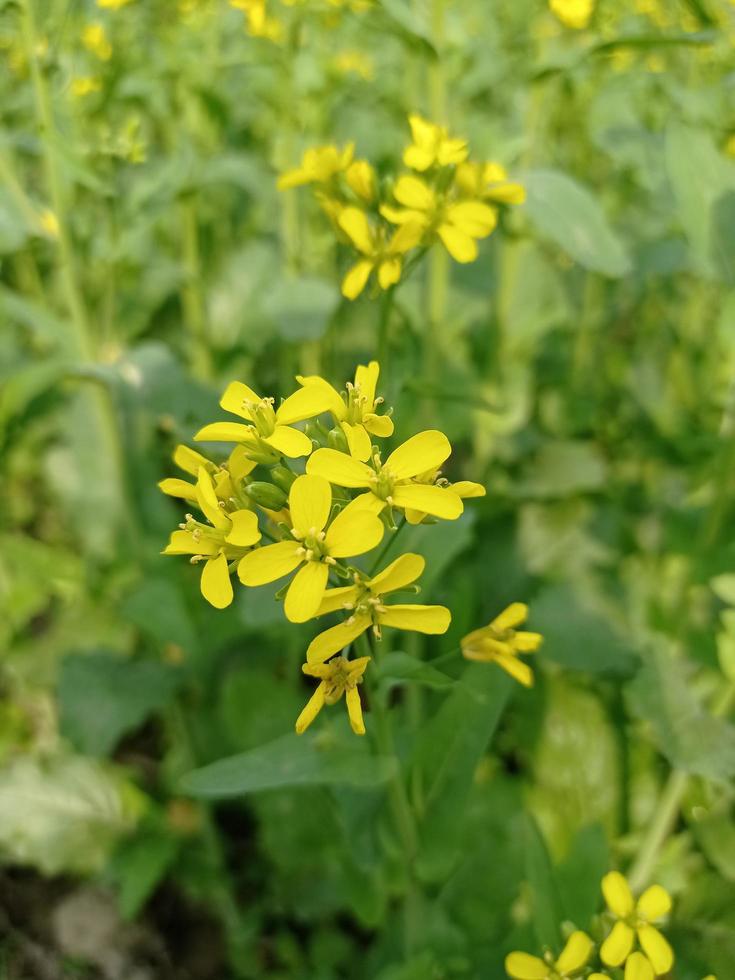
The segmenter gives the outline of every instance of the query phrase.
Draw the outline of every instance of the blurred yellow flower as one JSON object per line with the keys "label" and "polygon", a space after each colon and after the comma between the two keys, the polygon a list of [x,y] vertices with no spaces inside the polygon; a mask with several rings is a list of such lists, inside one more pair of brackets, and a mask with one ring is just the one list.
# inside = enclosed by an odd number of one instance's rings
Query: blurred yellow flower
{"label": "blurred yellow flower", "polygon": [[315,692],[297,719],[295,727],[297,733],[302,734],[314,720],[325,704],[335,704],[344,694],[351,727],[355,734],[364,735],[365,730],[360,699],[357,686],[361,681],[370,658],[362,657],[351,661],[339,656],[327,664],[303,664],[302,671],[306,674],[320,679],[320,683]]}
{"label": "blurred yellow flower", "polygon": [[348,143],[341,151],[336,145],[309,148],[305,152],[300,166],[281,175],[278,180],[277,184],[279,191],[314,183],[321,184],[327,183],[338,174],[347,170],[352,162],[354,154],[354,143]]}
{"label": "blurred yellow flower", "polygon": [[336,222],[362,256],[346,273],[341,286],[342,293],[347,299],[354,300],[362,293],[371,275],[374,271],[379,285],[384,291],[399,281],[402,270],[402,256],[417,245],[423,236],[423,227],[417,222],[407,222],[388,238],[384,228],[371,226],[366,214],[358,208],[352,206],[341,209]]}
{"label": "blurred yellow flower", "polygon": [[465,636],[461,641],[461,648],[464,657],[471,660],[485,662],[494,662],[522,685],[529,687],[533,685],[533,673],[530,667],[519,658],[518,654],[535,652],[544,640],[540,633],[517,631],[517,627],[525,622],[528,616],[528,605],[518,602],[510,605],[486,626],[476,630]]}
{"label": "blurred yellow flower", "polygon": [[335,70],[342,74],[354,74],[366,81],[373,80],[375,73],[373,61],[370,56],[362,52],[349,50],[342,52],[335,56],[333,63]]}
{"label": "blurred yellow flower", "polygon": [[508,976],[517,980],[564,980],[577,976],[585,967],[593,949],[593,942],[583,931],[575,931],[569,938],[560,956],[554,961],[550,956],[544,959],[522,952],[512,952],[505,958],[505,968]]}
{"label": "blurred yellow flower", "polygon": [[293,482],[289,494],[289,508],[292,522],[291,539],[264,546],[246,556],[237,569],[243,585],[257,586],[272,582],[300,568],[287,589],[284,607],[286,617],[292,622],[304,622],[316,615],[324,595],[331,566],[339,559],[362,554],[377,546],[383,536],[385,526],[374,514],[349,504],[330,523],[332,492],[329,483],[317,475],[301,475]]}
{"label": "blurred yellow flower", "polygon": [[408,115],[412,136],[412,144],[404,150],[403,159],[405,165],[422,173],[435,165],[444,166],[461,163],[468,157],[468,141],[450,137],[446,129],[428,121],[416,113]]}
{"label": "blurred yellow flower", "polygon": [[90,23],[84,29],[82,33],[82,42],[85,48],[95,55],[99,59],[104,61],[109,60],[112,54],[112,46],[108,38],[103,25],[98,23]]}
{"label": "blurred yellow flower", "polygon": [[116,10],[121,8],[133,1],[131,0],[96,0],[98,8]]}
{"label": "blurred yellow flower", "polygon": [[423,572],[426,563],[420,555],[409,553],[399,557],[381,572],[368,580],[356,574],[353,585],[325,591],[317,616],[340,610],[347,610],[352,614],[342,623],[328,629],[313,639],[307,650],[307,663],[322,663],[347,646],[370,628],[379,639],[383,626],[434,635],[446,633],[451,621],[451,614],[446,607],[435,605],[401,604],[384,605],[383,595],[410,586]]}
{"label": "blurred yellow flower", "polygon": [[49,237],[55,239],[59,238],[60,229],[59,222],[55,212],[50,209],[46,208],[39,213],[39,221],[42,231]]}
{"label": "blurred yellow flower", "polygon": [[503,166],[495,162],[471,162],[467,161],[457,167],[455,178],[456,186],[463,195],[472,198],[506,204],[521,204],[526,200],[525,188],[520,183],[509,181],[507,172]]}
{"label": "blurred yellow flower", "polygon": [[564,25],[573,29],[583,29],[587,27],[591,19],[594,9],[594,0],[549,0],[549,8]]}
{"label": "blurred yellow flower", "polygon": [[624,980],[655,980],[655,975],[654,970],[650,962],[645,955],[639,952],[634,952],[628,958],[625,963]]}
{"label": "blurred yellow flower", "polygon": [[376,179],[374,169],[367,160],[357,160],[350,164],[345,173],[345,178],[349,186],[357,196],[369,203],[373,201],[376,193]]}
{"label": "blurred yellow flower", "polygon": [[[600,954],[602,960],[607,966],[617,967],[624,963],[631,954],[636,937],[643,951],[650,962],[656,975],[667,974],[672,968],[674,961],[672,949],[664,937],[652,923],[668,914],[671,907],[671,899],[665,889],[658,885],[653,885],[644,891],[636,903],[628,883],[623,875],[615,871],[607,874],[602,880],[602,890],[609,910],[616,919],[615,925],[601,947]],[[645,970],[642,966],[635,969]],[[644,972],[639,977],[643,980]]]}
{"label": "blurred yellow flower", "polygon": [[74,78],[71,83],[71,94],[77,98],[82,98],[93,93],[100,91],[101,87],[101,79],[94,77],[85,76]]}

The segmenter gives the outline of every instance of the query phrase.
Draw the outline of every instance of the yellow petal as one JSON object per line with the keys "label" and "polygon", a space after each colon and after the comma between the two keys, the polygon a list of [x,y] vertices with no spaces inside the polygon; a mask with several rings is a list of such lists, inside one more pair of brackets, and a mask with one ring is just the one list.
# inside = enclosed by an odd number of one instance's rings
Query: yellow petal
{"label": "yellow petal", "polygon": [[395,487],[392,496],[395,506],[402,508],[406,507],[447,520],[457,519],[462,513],[464,508],[461,499],[450,490],[438,486],[421,484],[405,484]]}
{"label": "yellow petal", "polygon": [[230,383],[223,394],[219,404],[226,411],[247,419],[252,419],[251,411],[245,407],[245,402],[258,403],[261,399],[253,390],[243,383],[235,381]]}
{"label": "yellow petal", "polygon": [[168,478],[159,482],[158,486],[161,491],[166,494],[173,497],[195,501],[197,500],[196,487],[192,484],[177,478]]}
{"label": "yellow petal", "polygon": [[672,949],[668,942],[656,928],[650,925],[639,927],[637,931],[640,944],[651,963],[656,974],[660,975],[669,973],[674,963],[674,957]]}
{"label": "yellow petal", "polygon": [[382,625],[399,629],[427,634],[436,635],[445,633],[449,627],[451,620],[450,610],[442,606],[412,605],[393,605],[386,607],[386,611],[378,614],[379,621]]}
{"label": "yellow petal", "polygon": [[438,229],[438,235],[449,253],[458,263],[471,263],[477,258],[478,252],[475,240],[464,232],[447,223],[442,223]]}
{"label": "yellow petal", "polygon": [[355,384],[360,390],[360,394],[364,396],[366,405],[372,410],[375,400],[376,392],[380,371],[379,363],[374,360],[365,365],[358,365],[355,372]]}
{"label": "yellow petal", "polygon": [[588,980],[610,980],[609,976],[601,973],[596,972],[589,975]]}
{"label": "yellow petal", "polygon": [[351,644],[354,640],[369,628],[372,620],[367,616],[356,616],[348,620],[326,630],[313,639],[307,650],[307,662],[311,664],[322,663]]}
{"label": "yellow petal", "polygon": [[328,577],[329,567],[322,562],[314,561],[309,561],[298,571],[291,583],[285,598],[284,609],[286,617],[290,622],[297,623],[305,622],[316,615],[323,597]]}
{"label": "yellow petal", "polygon": [[378,545],[382,539],[385,527],[382,521],[368,510],[348,507],[338,514],[326,532],[325,544],[329,555],[335,558],[342,558],[364,554]]}
{"label": "yellow petal", "polygon": [[[511,604],[496,617],[491,621],[490,626],[499,632],[503,632],[510,629],[514,629],[518,626],[525,622],[528,616],[528,607],[525,603],[516,602]],[[603,883],[603,892],[605,887]]]}
{"label": "yellow petal", "polygon": [[410,209],[414,209],[421,212],[430,210],[434,206],[435,200],[434,193],[428,184],[419,178],[407,175],[398,178],[394,188],[394,197],[401,204]]}
{"label": "yellow petal", "polygon": [[512,952],[505,958],[505,968],[508,975],[516,980],[547,980],[549,973],[549,967],[539,958],[523,952]]}
{"label": "yellow petal", "polygon": [[361,294],[364,289],[374,265],[370,260],[365,259],[358,262],[350,268],[344,277],[341,286],[342,293],[347,299],[354,300]]}
{"label": "yellow petal", "polygon": [[232,526],[225,539],[228,543],[238,547],[248,547],[257,543],[261,537],[256,513],[245,509],[233,512],[229,516]]}
{"label": "yellow petal", "polygon": [[497,211],[489,206],[480,202],[472,202],[468,201],[451,205],[445,212],[446,220],[458,230],[473,238],[481,238],[490,234],[497,225]]}
{"label": "yellow petal", "polygon": [[371,468],[347,454],[328,448],[316,449],[309,459],[306,466],[306,473],[321,476],[336,485],[349,488],[359,488],[369,486],[371,478],[375,475]]}
{"label": "yellow petal", "polygon": [[639,916],[643,919],[649,922],[659,919],[667,915],[671,909],[671,899],[668,893],[662,886],[655,884],[644,891],[638,900],[637,905],[637,911]]}
{"label": "yellow petal", "polygon": [[304,557],[297,553],[300,548],[299,543],[294,541],[284,541],[262,547],[245,555],[240,562],[238,568],[238,574],[241,582],[248,586],[257,586],[272,582],[288,574],[300,565]]}
{"label": "yellow petal", "polygon": [[294,458],[309,455],[313,448],[311,441],[305,433],[286,425],[277,425],[272,434],[263,440],[284,456]]}
{"label": "yellow petal", "polygon": [[[515,680],[524,686],[529,688],[533,686],[533,672],[530,666],[512,654],[498,653],[492,659]],[[476,659],[469,656],[468,659]]]}
{"label": "yellow petal", "polygon": [[365,735],[365,729],[360,698],[357,688],[351,688],[346,690],[345,697],[351,727],[353,732],[358,735]]}
{"label": "yellow petal", "polygon": [[[614,871],[604,875],[601,884],[602,891],[608,907],[613,914],[619,918],[625,918],[631,915],[634,910],[634,899],[627,881],[621,873]],[[513,607],[524,605],[519,603],[512,606],[493,623],[496,628],[510,628],[506,625],[501,627],[497,625],[504,615],[508,614]],[[522,622],[525,616],[517,622]]]}
{"label": "yellow petal", "polygon": [[212,525],[217,528],[230,530],[230,521],[220,505],[215,493],[211,478],[203,466],[199,471],[197,482],[197,501],[200,508]]}
{"label": "yellow petal", "polygon": [[234,595],[229,573],[227,560],[223,553],[217,557],[208,559],[202,572],[200,583],[201,592],[205,599],[215,608],[222,609],[230,605]]}
{"label": "yellow petal", "polygon": [[370,457],[372,447],[370,437],[362,424],[351,425],[343,420],[341,427],[346,437],[351,456],[363,462],[367,461]]}
{"label": "yellow petal", "polygon": [[532,653],[539,649],[543,641],[543,637],[540,633],[522,631],[516,633],[513,639],[513,645],[516,651],[523,653]]}
{"label": "yellow petal", "polygon": [[346,411],[343,399],[333,386],[319,376],[297,376],[297,379],[302,386],[307,387],[318,387],[321,392],[320,398],[323,398],[327,405],[327,410],[340,419],[344,417]]}
{"label": "yellow petal", "polygon": [[484,486],[478,483],[470,481],[459,481],[450,485],[452,492],[458,495],[462,499],[483,497],[487,494]]}
{"label": "yellow petal", "polygon": [[431,167],[434,161],[434,154],[431,150],[412,145],[406,148],[403,155],[403,162],[409,167],[420,172],[424,172]]}
{"label": "yellow petal", "polygon": [[414,213],[409,211],[404,214],[396,221],[400,226],[392,236],[388,243],[387,250],[392,255],[402,255],[414,248],[419,244],[424,236],[426,228],[426,222],[423,218],[413,221],[410,216]]}
{"label": "yellow petal", "polygon": [[485,192],[485,196],[490,199],[500,203],[518,205],[523,204],[526,199],[526,191],[522,184],[511,182],[504,182],[488,188]]}
{"label": "yellow petal", "polygon": [[346,586],[325,591],[317,615],[318,616],[346,608],[346,604],[353,605],[359,593],[358,586]]}
{"label": "yellow petal", "polygon": [[583,932],[578,930],[572,933],[567,941],[564,949],[556,962],[556,968],[562,974],[574,973],[586,965],[594,945],[591,939]]}
{"label": "yellow petal", "polygon": [[407,553],[398,557],[381,572],[372,578],[368,584],[373,594],[382,594],[406,587],[420,577],[425,567],[425,559],[419,554]]}
{"label": "yellow petal", "polygon": [[402,265],[400,258],[391,257],[385,260],[378,265],[378,281],[381,288],[386,290],[400,280]]}
{"label": "yellow petal", "polygon": [[626,960],[625,969],[624,980],[654,980],[654,970],[651,964],[645,956],[639,952],[635,952]]}
{"label": "yellow petal", "polygon": [[635,936],[633,929],[622,921],[617,921],[612,930],[601,946],[600,957],[607,966],[620,966],[629,955],[632,948]]}
{"label": "yellow petal", "polygon": [[293,528],[302,536],[312,533],[321,531],[325,526],[329,516],[332,500],[332,494],[329,482],[322,477],[311,475],[301,475],[294,480],[289,492],[289,507],[291,514]]}
{"label": "yellow petal", "polygon": [[213,464],[203,455],[184,445],[181,444],[177,446],[173,456],[173,460],[176,466],[193,476],[197,476],[200,467],[207,469],[213,468]]}
{"label": "yellow petal", "polygon": [[226,422],[208,424],[200,429],[194,437],[195,441],[230,442],[251,442],[255,433],[253,427],[240,423]]}
{"label": "yellow petal", "polygon": [[338,224],[359,251],[368,256],[372,255],[375,249],[375,244],[369,222],[365,212],[355,207],[344,207],[339,215]]}
{"label": "yellow petal", "polygon": [[330,410],[334,403],[335,395],[339,400],[339,394],[326,382],[322,385],[308,385],[295,392],[286,399],[276,411],[276,418],[279,425],[290,425],[297,422],[313,418]]}
{"label": "yellow petal", "polygon": [[390,454],[385,465],[389,468],[394,479],[399,480],[413,477],[429,469],[437,468],[451,455],[451,446],[446,436],[438,430],[425,430],[410,438]]}
{"label": "yellow petal", "polygon": [[467,141],[457,138],[445,139],[441,141],[438,152],[438,163],[442,166],[448,166],[461,163],[467,158],[468,152],[468,148]]}
{"label": "yellow petal", "polygon": [[363,415],[363,424],[367,431],[372,434],[382,438],[386,438],[392,435],[394,430],[394,425],[391,416],[371,414]]}
{"label": "yellow petal", "polygon": [[253,471],[256,467],[257,463],[249,458],[246,448],[242,445],[238,445],[233,449],[228,458],[227,467],[232,481],[236,484]]}
{"label": "yellow petal", "polygon": [[204,536],[195,539],[192,531],[178,530],[172,533],[168,544],[162,554],[180,555],[184,554],[195,555],[214,555],[218,554],[220,547],[218,543]]}
{"label": "yellow petal", "polygon": [[420,147],[433,147],[440,138],[441,131],[437,125],[425,119],[417,113],[410,113],[408,119],[409,125],[413,142]]}
{"label": "yellow petal", "polygon": [[302,734],[314,720],[324,705],[325,701],[325,695],[326,685],[322,681],[300,714],[296,722],[295,727],[297,734]]}

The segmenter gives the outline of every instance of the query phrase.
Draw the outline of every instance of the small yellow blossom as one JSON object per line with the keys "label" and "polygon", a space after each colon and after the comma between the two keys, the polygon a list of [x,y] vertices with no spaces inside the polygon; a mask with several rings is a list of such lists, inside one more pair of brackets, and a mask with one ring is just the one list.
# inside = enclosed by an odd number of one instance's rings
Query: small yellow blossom
{"label": "small yellow blossom", "polygon": [[112,54],[112,46],[108,38],[103,25],[98,23],[90,23],[84,29],[82,33],[82,42],[85,48],[101,60],[105,61],[109,60]]}
{"label": "small yellow blossom", "polygon": [[71,83],[71,92],[74,97],[78,98],[82,98],[101,90],[101,82],[99,78],[84,76],[74,78]]}
{"label": "small yellow blossom", "polygon": [[202,594],[207,601],[216,608],[221,609],[230,605],[234,596],[230,576],[229,562],[243,558],[249,548],[257,543],[261,537],[256,514],[250,509],[237,510],[228,514],[218,500],[210,474],[201,466],[198,475],[196,493],[198,506],[209,522],[205,524],[188,515],[185,523],[172,533],[169,543],[162,553],[178,555],[187,554],[192,555],[192,563],[205,560],[200,586]]}
{"label": "small yellow blossom", "polygon": [[39,221],[42,231],[49,237],[55,239],[59,238],[60,229],[59,222],[55,212],[47,208],[41,211],[39,217]]}
{"label": "small yellow blossom", "polygon": [[549,953],[544,959],[522,952],[512,952],[506,957],[505,968],[508,976],[517,980],[564,980],[578,976],[587,964],[593,948],[593,941],[583,931],[575,931],[568,939],[563,951],[555,961]]}
{"label": "small yellow blossom", "polygon": [[735,133],[731,133],[725,143],[724,148],[725,154],[735,159]]}
{"label": "small yellow blossom", "polygon": [[96,0],[97,6],[103,9],[117,10],[125,6],[131,2],[131,0]]}
{"label": "small yellow blossom", "polygon": [[330,448],[318,448],[307,461],[307,473],[321,476],[336,485],[352,489],[366,489],[365,493],[357,497],[354,502],[376,514],[382,512],[386,507],[418,510],[439,518],[453,520],[461,515],[463,508],[461,498],[450,490],[435,485],[431,486],[416,482],[415,477],[429,468],[437,468],[451,455],[451,446],[446,436],[438,430],[426,430],[413,436],[393,451],[383,464],[376,449],[369,465],[349,455]]}
{"label": "small yellow blossom", "polygon": [[383,227],[372,227],[365,213],[356,207],[346,207],[338,214],[338,225],[363,256],[347,271],[341,286],[343,295],[350,300],[356,299],[363,291],[372,272],[376,273],[378,283],[384,291],[399,281],[401,275],[403,255],[418,244],[423,235],[423,228],[418,222],[410,222],[405,224],[388,238]]}
{"label": "small yellow blossom", "polygon": [[317,616],[340,610],[351,612],[348,619],[318,635],[310,644],[307,651],[307,663],[322,663],[347,646],[370,628],[380,639],[382,627],[389,627],[432,635],[439,635],[446,632],[451,622],[451,614],[446,607],[435,605],[401,604],[385,605],[382,598],[385,594],[410,586],[423,572],[426,563],[420,555],[409,553],[398,558],[378,574],[368,579],[356,574],[353,585],[325,591]]}
{"label": "small yellow blossom", "polygon": [[514,205],[522,204],[525,200],[526,194],[523,185],[509,180],[507,172],[503,166],[495,162],[487,162],[483,163],[467,161],[458,166],[455,177],[456,186],[464,196],[474,199]]}
{"label": "small yellow blossom", "polygon": [[296,721],[296,732],[301,735],[314,720],[325,704],[335,704],[344,694],[351,727],[355,734],[364,735],[365,730],[360,699],[357,686],[361,681],[370,658],[364,657],[349,661],[342,656],[324,664],[303,664],[302,671],[306,674],[320,679],[320,683],[316,690]]}
{"label": "small yellow blossom", "polygon": [[292,523],[291,538],[258,549],[248,554],[238,567],[239,580],[246,586],[257,586],[272,582],[299,569],[288,588],[284,606],[286,617],[292,622],[304,622],[316,615],[326,590],[330,567],[339,559],[362,554],[377,546],[384,535],[384,524],[373,514],[350,503],[330,522],[332,495],[330,484],[319,476],[303,475],[296,478],[289,491],[289,507]]}
{"label": "small yellow blossom", "polygon": [[[232,482],[239,483],[256,467],[257,463],[248,458],[244,447],[238,446],[230,455],[226,466],[218,466],[196,451],[184,445],[178,445],[172,457],[175,465],[190,475],[197,477],[201,467],[212,477],[216,494],[219,500],[226,500],[233,495]],[[158,483],[159,490],[170,496],[193,501],[197,501],[197,485],[179,478],[166,478]]]}
{"label": "small yellow blossom", "polygon": [[[617,921],[601,947],[600,954],[602,960],[607,966],[616,967],[624,963],[630,956],[636,937],[645,955],[650,963],[656,975],[667,974],[673,966],[674,958],[670,945],[656,927],[652,923],[668,914],[671,907],[670,895],[659,885],[653,885],[646,889],[636,903],[627,880],[623,875],[615,871],[607,874],[602,880],[602,889],[608,908]],[[645,972],[641,972],[639,980],[644,980]],[[638,980],[639,974],[632,974]],[[642,971],[646,968],[636,966]]]}
{"label": "small yellow blossom", "polygon": [[461,640],[462,653],[465,658],[476,661],[496,663],[518,682],[527,687],[531,687],[533,683],[533,673],[530,667],[519,658],[519,653],[531,653],[537,650],[543,641],[540,633],[517,631],[516,627],[524,623],[528,615],[528,605],[518,602],[510,605],[486,626],[472,632]]}
{"label": "small yellow blossom", "polygon": [[549,8],[564,25],[573,29],[584,29],[589,25],[595,6],[594,0],[549,0]]}
{"label": "small yellow blossom", "polygon": [[446,129],[424,119],[416,113],[409,115],[409,123],[412,135],[412,144],[404,150],[403,159],[405,165],[420,172],[428,171],[432,166],[447,166],[461,163],[468,157],[468,141],[449,137]]}
{"label": "small yellow blossom", "polygon": [[309,184],[327,184],[338,174],[347,170],[353,160],[354,154],[354,144],[350,143],[340,150],[336,145],[308,148],[303,155],[301,165],[281,175],[277,184],[279,191]]}
{"label": "small yellow blossom", "polygon": [[380,368],[377,361],[371,361],[367,366],[359,365],[356,369],[354,383],[346,383],[346,393],[342,395],[324,379],[318,376],[298,376],[297,380],[304,386],[313,386],[323,393],[323,411],[329,411],[345,435],[352,456],[364,462],[371,458],[371,434],[383,438],[389,437],[394,432],[394,425],[389,415],[378,415],[376,411],[384,399],[375,397]]}
{"label": "small yellow blossom", "polygon": [[366,54],[359,51],[345,51],[338,54],[334,59],[333,63],[335,70],[342,74],[355,74],[366,81],[372,81],[375,73],[372,59]]}
{"label": "small yellow blossom", "polygon": [[355,160],[350,164],[345,173],[345,178],[349,186],[357,196],[367,203],[374,201],[376,191],[376,178],[374,169],[368,161],[364,160]]}
{"label": "small yellow blossom", "polygon": [[645,955],[639,952],[633,952],[627,959],[625,963],[624,980],[655,980],[655,976],[653,968],[650,962]]}

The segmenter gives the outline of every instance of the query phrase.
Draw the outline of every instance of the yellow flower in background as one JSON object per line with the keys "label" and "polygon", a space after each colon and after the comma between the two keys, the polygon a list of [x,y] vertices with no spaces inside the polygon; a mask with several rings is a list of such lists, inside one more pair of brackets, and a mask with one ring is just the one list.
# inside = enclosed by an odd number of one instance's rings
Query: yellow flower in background
{"label": "yellow flower in background", "polygon": [[42,230],[49,238],[58,239],[60,232],[60,227],[58,218],[54,211],[48,208],[44,208],[39,215],[39,223]]}
{"label": "yellow flower in background", "polygon": [[490,235],[497,224],[497,211],[480,200],[449,200],[438,194],[424,179],[404,174],[396,183],[393,193],[396,200],[404,208],[382,207],[381,212],[386,219],[395,224],[422,227],[429,237],[436,234],[452,257],[461,264],[476,260],[478,252],[477,241]]}
{"label": "yellow flower in background", "polygon": [[301,165],[281,175],[278,180],[277,184],[279,191],[309,184],[326,184],[337,175],[347,170],[353,160],[354,154],[354,144],[350,143],[340,150],[336,145],[329,145],[307,149],[303,155]]}
{"label": "yellow flower in background", "polygon": [[732,133],[728,138],[723,148],[726,155],[735,158],[735,133]]}
{"label": "yellow flower in background", "polygon": [[350,503],[330,522],[332,495],[330,484],[319,476],[304,475],[296,478],[289,491],[289,508],[292,522],[291,539],[264,546],[248,554],[237,569],[241,582],[248,586],[257,586],[272,582],[299,569],[288,587],[283,608],[290,622],[304,622],[316,615],[326,590],[330,565],[336,564],[336,560],[362,554],[373,549],[383,537],[384,524],[373,514]]}
{"label": "yellow flower in background", "polygon": [[376,410],[384,399],[375,397],[380,370],[378,361],[372,361],[367,365],[357,365],[353,384],[347,383],[345,396],[341,395],[332,385],[319,376],[298,376],[297,380],[304,386],[313,386],[321,391],[323,399],[323,411],[329,411],[345,435],[352,456],[364,462],[370,458],[372,449],[370,436],[374,435],[383,438],[389,437],[395,431],[392,419],[387,415],[378,415]]}
{"label": "yellow flower in background", "polygon": [[408,115],[412,138],[412,144],[404,150],[403,159],[405,165],[422,173],[435,165],[446,166],[462,163],[468,156],[468,146],[466,140],[449,137],[447,130],[426,120],[416,113]]}
{"label": "yellow flower in background", "polygon": [[457,187],[463,195],[470,198],[499,203],[518,205],[524,203],[526,197],[525,188],[520,183],[509,181],[507,172],[503,166],[498,163],[490,162],[481,163],[468,161],[459,165],[456,170],[455,181]]}
{"label": "yellow flower in background", "polygon": [[569,938],[560,956],[554,961],[550,956],[544,959],[522,952],[512,952],[505,958],[505,968],[508,976],[516,980],[565,980],[579,975],[588,962],[594,945],[591,939],[582,931],[575,931]]}
{"label": "yellow flower in background", "polygon": [[297,719],[295,727],[298,734],[302,734],[314,720],[325,704],[335,704],[344,694],[351,727],[355,734],[364,735],[365,730],[360,699],[357,686],[361,681],[370,658],[364,657],[349,661],[341,656],[327,664],[303,664],[302,671],[306,674],[320,679],[320,683],[315,692]]}
{"label": "yellow flower in background", "polygon": [[344,51],[335,56],[333,63],[335,70],[342,74],[354,74],[366,81],[373,81],[375,73],[372,57],[360,51]]}
{"label": "yellow flower in background", "polygon": [[310,439],[301,431],[292,427],[293,424],[313,417],[323,411],[322,402],[311,389],[303,388],[289,397],[275,410],[273,398],[262,398],[246,385],[239,382],[232,382],[225,391],[219,405],[226,411],[245,419],[249,424],[229,422],[212,423],[202,428],[194,437],[196,441],[240,442],[254,459],[265,462],[275,462],[281,455],[290,458],[296,458],[308,455],[313,447]]}
{"label": "yellow flower in background", "polygon": [[103,9],[117,10],[129,4],[133,0],[96,0],[97,6]]}
{"label": "yellow flower in background", "polygon": [[646,889],[636,903],[627,880],[623,875],[615,871],[607,874],[602,880],[602,889],[608,909],[617,920],[611,932],[602,945],[600,952],[601,959],[608,966],[617,967],[624,963],[630,955],[637,938],[656,975],[667,974],[672,968],[674,961],[673,952],[668,942],[652,923],[667,915],[671,907],[671,899],[665,889],[658,885],[653,885]]}
{"label": "yellow flower in background", "polygon": [[367,203],[372,202],[375,197],[376,191],[376,177],[374,169],[368,161],[364,160],[356,160],[351,163],[345,172],[345,178],[349,186],[357,196]]}
{"label": "yellow flower in background", "polygon": [[564,25],[573,29],[584,29],[589,25],[595,6],[594,0],[549,0],[549,8]]}
{"label": "yellow flower in background", "polygon": [[423,229],[419,223],[406,223],[388,238],[383,229],[372,227],[365,213],[355,207],[346,207],[338,214],[337,223],[363,257],[351,267],[344,277],[341,288],[343,295],[350,300],[356,299],[363,291],[371,274],[375,272],[379,286],[385,291],[400,280],[403,255],[418,244],[423,235]]}
{"label": "yellow flower in background", "polygon": [[355,498],[354,504],[368,509],[377,515],[387,506],[400,509],[411,508],[443,519],[454,520],[463,512],[463,505],[459,496],[446,488],[418,483],[414,478],[428,468],[437,468],[451,455],[451,446],[446,436],[438,430],[427,430],[411,437],[389,455],[385,463],[381,464],[379,452],[373,452],[371,466],[349,455],[330,448],[318,448],[307,461],[306,472],[320,476],[336,485],[351,489],[365,489],[366,493]]}
{"label": "yellow flower in background", "polygon": [[96,23],[91,23],[86,26],[82,33],[82,42],[85,48],[101,60],[105,61],[109,60],[112,54],[112,46],[109,40],[102,24]]}
{"label": "yellow flower in background", "polygon": [[77,98],[82,98],[101,90],[101,79],[88,76],[74,78],[71,83],[71,94]]}
{"label": "yellow flower in background", "polygon": [[519,658],[519,653],[532,653],[540,647],[543,639],[540,633],[517,631],[516,627],[523,624],[528,616],[528,605],[517,602],[510,605],[486,626],[472,632],[461,640],[462,655],[467,659],[484,662],[494,662],[522,685],[529,687],[533,685],[533,673],[530,667]]}
{"label": "yellow flower in background", "polygon": [[188,515],[185,524],[172,533],[169,543],[162,553],[178,555],[187,554],[192,555],[192,562],[205,561],[200,586],[202,594],[207,601],[216,608],[221,609],[230,605],[234,595],[230,578],[229,562],[243,557],[247,550],[261,539],[257,517],[252,510],[244,509],[227,514],[217,497],[210,474],[201,466],[198,475],[196,493],[197,502],[200,509],[210,523],[205,524]]}
{"label": "yellow flower in background", "polygon": [[354,585],[325,591],[317,616],[340,610],[349,610],[351,614],[347,620],[321,633],[312,641],[307,650],[307,663],[322,663],[350,644],[370,628],[380,638],[382,626],[433,635],[446,633],[451,621],[451,613],[446,607],[436,605],[396,604],[386,606],[383,601],[384,594],[411,586],[424,571],[425,561],[420,555],[409,553],[399,557],[381,572],[368,580],[356,574]]}

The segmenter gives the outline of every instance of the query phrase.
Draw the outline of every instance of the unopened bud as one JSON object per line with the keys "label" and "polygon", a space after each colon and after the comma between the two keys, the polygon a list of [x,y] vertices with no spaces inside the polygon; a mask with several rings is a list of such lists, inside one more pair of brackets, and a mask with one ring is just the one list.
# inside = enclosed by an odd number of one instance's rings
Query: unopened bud
{"label": "unopened bud", "polygon": [[349,448],[346,437],[341,428],[335,427],[329,431],[327,439],[328,445],[331,448],[344,453],[349,453]]}
{"label": "unopened bud", "polygon": [[262,481],[253,481],[244,488],[247,495],[257,504],[262,507],[272,510],[279,510],[287,503],[287,496],[283,489],[273,484]]}
{"label": "unopened bud", "polygon": [[270,475],[273,482],[275,484],[287,493],[296,478],[296,474],[292,472],[289,468],[280,463],[270,468]]}

